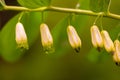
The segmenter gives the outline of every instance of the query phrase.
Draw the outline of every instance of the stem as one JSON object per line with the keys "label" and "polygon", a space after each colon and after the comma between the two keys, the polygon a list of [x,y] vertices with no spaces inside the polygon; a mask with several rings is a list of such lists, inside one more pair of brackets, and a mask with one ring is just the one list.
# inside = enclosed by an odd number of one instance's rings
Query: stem
{"label": "stem", "polygon": [[44,12],[41,12],[42,17],[41,18],[43,24],[44,22]]}
{"label": "stem", "polygon": [[3,6],[5,6],[5,1],[4,0],[0,0],[0,4]]}
{"label": "stem", "polygon": [[[96,16],[100,15],[101,12],[100,13],[96,13],[89,10],[76,9],[66,8],[55,7],[53,6],[43,7],[32,9],[26,8],[26,7],[12,6],[4,6],[4,9],[2,10],[8,10],[21,11],[28,11],[32,12],[35,11],[53,11],[67,13],[72,13],[79,14],[92,16]],[[106,13],[103,12],[101,15],[103,15],[103,17],[106,17],[115,19],[119,19],[120,21],[120,15],[115,14],[111,13],[110,12],[106,14]]]}
{"label": "stem", "polygon": [[95,25],[97,21],[100,17],[101,15],[102,17],[101,13],[102,14],[101,12],[96,18],[93,24],[94,25]]}
{"label": "stem", "polygon": [[103,28],[102,24],[103,22],[102,23],[103,19],[103,15],[101,15],[100,26],[102,32]]}
{"label": "stem", "polygon": [[109,3],[107,11],[109,14],[111,4],[111,0],[109,2]]}
{"label": "stem", "polygon": [[21,19],[24,13],[25,12],[22,12],[19,17],[18,20],[19,23]]}

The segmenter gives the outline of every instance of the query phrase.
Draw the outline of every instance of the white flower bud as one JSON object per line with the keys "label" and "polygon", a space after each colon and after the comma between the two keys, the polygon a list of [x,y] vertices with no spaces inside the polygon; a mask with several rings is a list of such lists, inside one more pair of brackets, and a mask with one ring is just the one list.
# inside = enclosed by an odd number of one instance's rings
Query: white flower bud
{"label": "white flower bud", "polygon": [[42,45],[44,48],[46,53],[50,52],[53,48],[53,40],[52,36],[48,27],[45,23],[42,23],[40,26],[41,39]]}
{"label": "white flower bud", "polygon": [[27,36],[26,34],[23,26],[22,23],[18,22],[16,25],[16,29],[15,34],[16,32],[15,39],[18,46],[18,48],[23,48],[28,49],[28,45]]}
{"label": "white flower bud", "polygon": [[113,60],[115,61],[116,65],[119,65],[120,67],[120,44],[119,40],[116,40],[114,41],[115,51],[113,55]]}
{"label": "white flower bud", "polygon": [[76,31],[74,27],[69,25],[67,28],[67,32],[70,45],[74,48],[76,52],[79,52],[80,50],[81,44],[81,40]]}
{"label": "white flower bud", "polygon": [[106,30],[102,30],[101,33],[103,40],[105,50],[110,53],[113,53],[115,49],[114,46],[113,42],[110,37],[107,31]]}
{"label": "white flower bud", "polygon": [[95,48],[99,48],[98,49],[103,47],[103,40],[100,32],[97,26],[95,25],[93,25],[90,30],[91,31],[91,35],[92,43]]}

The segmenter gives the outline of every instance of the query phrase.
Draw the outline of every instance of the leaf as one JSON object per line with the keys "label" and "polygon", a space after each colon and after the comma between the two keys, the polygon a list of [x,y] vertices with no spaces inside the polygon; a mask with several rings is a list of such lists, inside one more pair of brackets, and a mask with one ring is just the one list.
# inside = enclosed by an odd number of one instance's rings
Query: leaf
{"label": "leaf", "polygon": [[4,0],[0,0],[0,11],[4,10],[3,9],[3,5],[5,5],[5,4]]}
{"label": "leaf", "polygon": [[0,4],[0,11],[4,10],[3,9],[3,6]]}
{"label": "leaf", "polygon": [[92,48],[89,53],[87,57],[88,57],[89,61],[93,62],[97,62],[101,59],[99,58],[101,53],[99,52],[94,48]]}
{"label": "leaf", "polygon": [[25,7],[30,8],[37,8],[43,6],[49,6],[51,2],[51,0],[17,0],[19,4]]}
{"label": "leaf", "polygon": [[63,51],[64,53],[67,49],[68,51],[66,44],[67,38],[66,29],[68,25],[68,17],[67,17],[65,18],[58,23],[53,29],[52,31],[53,35],[54,42],[55,50],[55,56],[60,56],[64,55]]}
{"label": "leaf", "polygon": [[[18,13],[18,15],[12,18],[3,28],[0,35],[1,39],[0,37],[1,42],[0,40],[1,44],[0,42],[1,46],[0,45],[1,50],[1,54],[4,60],[11,62],[16,62],[20,57],[21,59],[21,57],[25,51],[26,50],[21,51],[20,49],[17,49],[17,47],[15,39],[15,27],[18,20],[19,15],[20,16]],[[40,13],[36,12],[29,12],[31,13],[27,13],[23,15],[21,22],[24,26],[28,39],[29,46],[31,46],[33,44],[37,37],[39,33],[39,26],[41,21],[41,17]]]}
{"label": "leaf", "polygon": [[[120,21],[117,26],[114,27],[110,33],[111,38],[114,40],[117,38],[119,33],[120,33]],[[120,36],[118,37],[120,38]],[[119,39],[119,40],[120,40],[120,39]]]}
{"label": "leaf", "polygon": [[107,12],[108,10],[108,6],[110,2],[110,0],[90,0],[90,9],[95,12]]}
{"label": "leaf", "polygon": [[[102,61],[109,58],[106,58],[109,56],[108,53],[107,54],[105,50],[101,50],[101,52],[99,52],[96,48],[92,48],[87,56],[88,60],[94,63],[97,63]],[[110,54],[110,56],[111,56],[111,55]]]}
{"label": "leaf", "polygon": [[89,4],[90,0],[85,0],[87,1],[83,0],[79,0],[78,2],[80,5],[80,7],[78,8],[83,9],[89,9]]}

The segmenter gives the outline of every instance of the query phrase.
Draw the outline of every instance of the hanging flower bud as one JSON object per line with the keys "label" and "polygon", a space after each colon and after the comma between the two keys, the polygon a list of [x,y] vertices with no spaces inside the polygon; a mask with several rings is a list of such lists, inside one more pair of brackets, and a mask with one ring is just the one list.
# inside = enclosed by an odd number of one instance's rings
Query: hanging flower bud
{"label": "hanging flower bud", "polygon": [[99,30],[97,26],[95,25],[93,25],[90,30],[91,32],[91,37],[93,46],[99,50],[99,49],[103,47],[103,40]]}
{"label": "hanging flower bud", "polygon": [[110,53],[114,53],[114,49],[115,50],[113,42],[110,37],[107,31],[106,30],[102,30],[101,33],[103,40],[105,50]]}
{"label": "hanging flower bud", "polygon": [[53,39],[49,29],[47,25],[43,23],[40,25],[40,28],[41,38],[42,46],[43,46],[46,53],[53,52]]}
{"label": "hanging flower bud", "polygon": [[28,45],[27,36],[26,34],[23,26],[22,23],[18,22],[16,25],[16,29],[15,33],[16,33],[15,39],[18,46],[18,48],[23,48],[28,49]]}
{"label": "hanging flower bud", "polygon": [[116,40],[114,41],[115,51],[113,55],[113,60],[115,61],[116,65],[119,65],[120,67],[120,44],[119,40]]}
{"label": "hanging flower bud", "polygon": [[74,48],[76,52],[79,52],[80,50],[81,44],[81,40],[76,31],[74,27],[69,25],[67,28],[67,32],[70,45]]}

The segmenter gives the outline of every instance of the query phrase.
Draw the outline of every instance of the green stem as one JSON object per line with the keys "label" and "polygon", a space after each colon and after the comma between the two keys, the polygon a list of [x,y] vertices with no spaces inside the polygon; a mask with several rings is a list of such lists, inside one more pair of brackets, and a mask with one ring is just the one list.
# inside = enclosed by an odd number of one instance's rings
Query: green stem
{"label": "green stem", "polygon": [[97,21],[100,17],[101,15],[102,17],[102,13],[100,13],[96,18],[93,24],[94,25],[95,25]]}
{"label": "green stem", "polygon": [[0,4],[3,6],[5,6],[6,5],[4,0],[0,0]]}
{"label": "green stem", "polygon": [[[43,7],[32,9],[27,8],[23,7],[15,6],[4,6],[4,9],[2,10],[8,10],[21,11],[32,11],[30,12],[35,11],[53,11],[67,13],[72,13],[85,15],[96,16],[98,16],[101,12],[100,13],[96,13],[89,10],[76,9],[66,8],[55,7],[53,6]],[[106,14],[106,13],[103,12],[102,14],[104,18],[105,17],[116,19],[120,19],[120,15],[115,14],[111,13],[110,12]]]}
{"label": "green stem", "polygon": [[18,20],[19,23],[21,19],[24,13],[25,12],[22,12],[19,17]]}
{"label": "green stem", "polygon": [[109,3],[107,11],[109,14],[111,4],[111,0],[109,0]]}

